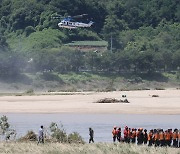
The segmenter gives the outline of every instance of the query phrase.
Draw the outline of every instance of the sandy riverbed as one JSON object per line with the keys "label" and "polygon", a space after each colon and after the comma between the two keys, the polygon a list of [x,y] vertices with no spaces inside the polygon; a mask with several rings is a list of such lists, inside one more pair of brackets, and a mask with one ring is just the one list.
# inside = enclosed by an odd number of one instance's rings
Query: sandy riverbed
{"label": "sandy riverbed", "polygon": [[[130,91],[108,92],[104,93],[96,92],[80,93],[72,95],[51,95],[29,96],[0,96],[0,113],[107,113],[138,114],[180,114],[180,90],[164,90],[160,91],[154,90],[148,90],[146,91]],[[130,103],[103,104],[92,103],[98,100],[104,98],[110,98],[123,99],[121,95],[126,95],[128,100]],[[152,95],[159,95],[159,97],[152,97]]]}

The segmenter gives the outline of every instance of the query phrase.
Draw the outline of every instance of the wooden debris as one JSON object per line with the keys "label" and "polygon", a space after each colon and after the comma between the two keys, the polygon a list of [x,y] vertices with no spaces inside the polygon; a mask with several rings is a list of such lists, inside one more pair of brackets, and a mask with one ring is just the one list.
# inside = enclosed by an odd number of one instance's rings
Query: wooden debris
{"label": "wooden debris", "polygon": [[113,98],[103,98],[105,99],[101,99],[95,102],[96,103],[130,103],[127,99],[121,100],[120,98],[120,100]]}
{"label": "wooden debris", "polygon": [[152,95],[152,97],[159,97],[159,95]]}

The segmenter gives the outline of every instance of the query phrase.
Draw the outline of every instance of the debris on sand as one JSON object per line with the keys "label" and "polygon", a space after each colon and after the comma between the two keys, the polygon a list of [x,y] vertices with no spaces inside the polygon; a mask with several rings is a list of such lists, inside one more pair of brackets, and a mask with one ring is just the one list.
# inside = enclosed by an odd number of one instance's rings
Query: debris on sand
{"label": "debris on sand", "polygon": [[121,100],[120,98],[120,100],[113,98],[103,98],[105,99],[101,99],[95,102],[96,103],[130,103],[127,99]]}
{"label": "debris on sand", "polygon": [[159,95],[152,95],[152,97],[159,97]]}
{"label": "debris on sand", "polygon": [[126,95],[122,95],[123,98],[127,96]]}

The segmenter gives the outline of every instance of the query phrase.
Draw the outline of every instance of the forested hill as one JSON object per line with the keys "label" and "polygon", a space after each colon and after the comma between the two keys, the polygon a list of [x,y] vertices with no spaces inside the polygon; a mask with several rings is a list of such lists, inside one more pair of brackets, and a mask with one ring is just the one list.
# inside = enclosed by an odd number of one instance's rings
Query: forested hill
{"label": "forested hill", "polygon": [[8,34],[14,32],[18,35],[23,34],[27,37],[32,33],[42,31],[46,29],[58,29],[57,24],[59,19],[56,20],[51,18],[53,14],[58,14],[64,16],[70,16],[82,14],[88,14],[87,20],[93,20],[95,23],[93,28],[89,30],[79,30],[71,32],[70,33],[64,30],[60,29],[59,35],[61,36],[60,41],[82,40],[86,39],[87,40],[108,39],[110,34],[117,39],[117,44],[120,45],[118,37],[120,37],[121,32],[126,30],[136,30],[142,27],[156,28],[160,25],[164,24],[168,24],[179,23],[180,19],[180,5],[179,0],[105,0],[107,1],[101,0],[98,1],[94,0],[29,0],[0,0],[0,14],[1,34],[8,38]]}
{"label": "forested hill", "polygon": [[[0,63],[1,75],[4,76],[18,72],[41,71],[47,70],[59,72],[79,71],[81,67],[86,70],[100,71],[119,71],[123,70],[146,71],[150,72],[164,70],[177,70],[180,66],[180,4],[179,0],[92,0],[0,0]],[[91,53],[84,54],[79,51],[63,47],[63,44],[73,41],[83,41],[81,40],[98,41],[105,40],[109,42],[112,36],[113,52],[108,51],[101,54]],[[58,28],[57,23],[60,21],[51,17],[56,14],[64,16],[72,16],[82,14],[89,14],[81,20],[88,22],[94,21],[93,27],[89,28],[70,30]],[[29,66],[31,62],[34,63]]]}

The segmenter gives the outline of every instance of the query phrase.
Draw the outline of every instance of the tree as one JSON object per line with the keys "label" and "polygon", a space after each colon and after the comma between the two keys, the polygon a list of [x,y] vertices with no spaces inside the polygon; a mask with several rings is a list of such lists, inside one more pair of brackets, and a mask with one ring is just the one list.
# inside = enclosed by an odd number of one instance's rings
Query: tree
{"label": "tree", "polygon": [[175,69],[180,68],[180,50],[178,50],[173,54],[172,59],[173,61],[173,65]]}
{"label": "tree", "polygon": [[9,124],[7,116],[3,115],[4,116],[0,117],[0,134],[1,136],[5,136],[5,140],[9,140],[11,136],[12,138],[12,135],[15,139],[16,135],[16,131],[15,130],[10,128],[10,124]]}

